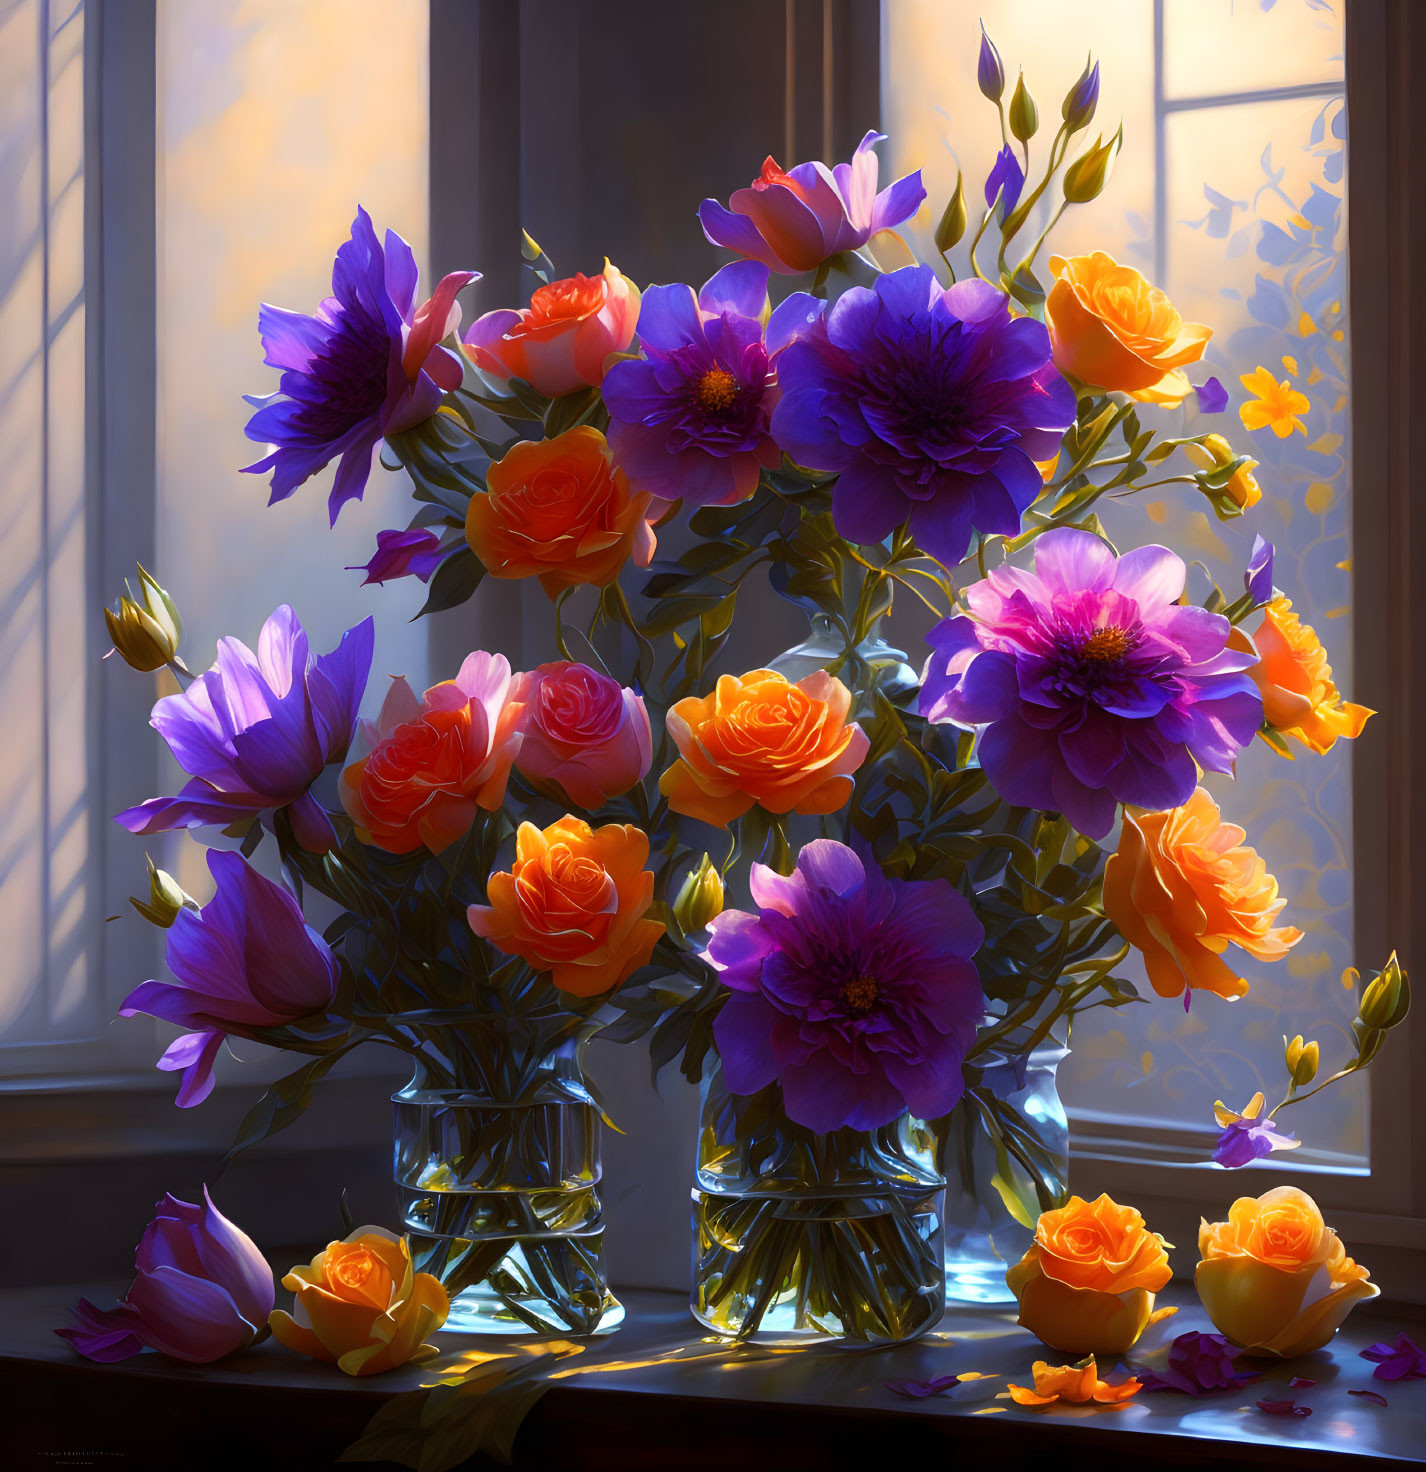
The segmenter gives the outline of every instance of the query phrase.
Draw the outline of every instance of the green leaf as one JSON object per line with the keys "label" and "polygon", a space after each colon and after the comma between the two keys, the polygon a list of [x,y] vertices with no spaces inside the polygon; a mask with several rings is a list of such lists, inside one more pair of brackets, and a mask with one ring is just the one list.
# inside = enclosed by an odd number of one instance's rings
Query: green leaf
{"label": "green leaf", "polygon": [[363,1031],[360,1036],[327,1054],[313,1058],[269,1087],[243,1120],[223,1161],[224,1168],[244,1149],[286,1128],[296,1121],[309,1105],[312,1086],[342,1057],[370,1035]]}
{"label": "green leaf", "polygon": [[426,601],[413,619],[455,607],[467,601],[474,593],[486,575],[486,567],[469,547],[459,547],[441,562],[431,580]]}

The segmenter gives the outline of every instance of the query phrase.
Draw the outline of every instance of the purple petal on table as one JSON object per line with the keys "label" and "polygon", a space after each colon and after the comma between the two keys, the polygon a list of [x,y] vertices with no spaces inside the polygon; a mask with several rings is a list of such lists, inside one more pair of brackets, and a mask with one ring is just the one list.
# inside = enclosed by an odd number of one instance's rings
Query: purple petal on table
{"label": "purple petal on table", "polygon": [[1292,1378],[1289,1382],[1289,1389],[1303,1389],[1315,1386],[1317,1382],[1313,1379],[1298,1376]]}
{"label": "purple petal on table", "polygon": [[1378,1363],[1374,1373],[1375,1378],[1392,1381],[1410,1378],[1426,1378],[1426,1351],[1422,1351],[1403,1330],[1393,1345],[1380,1341],[1361,1352],[1361,1357]]}
{"label": "purple petal on table", "polygon": [[959,1382],[957,1374],[935,1376],[924,1382],[907,1381],[887,1382],[885,1388],[906,1398],[919,1399],[942,1394],[955,1389]]}
{"label": "purple petal on table", "polygon": [[1348,1394],[1370,1401],[1383,1407],[1387,1407],[1389,1403],[1386,1397],[1378,1392],[1368,1389],[1353,1388],[1348,1390]]}
{"label": "purple petal on table", "polygon": [[1271,1400],[1266,1399],[1255,1402],[1257,1409],[1267,1414],[1274,1415],[1290,1415],[1302,1417],[1310,1416],[1312,1412],[1311,1407],[1298,1405],[1294,1400]]}

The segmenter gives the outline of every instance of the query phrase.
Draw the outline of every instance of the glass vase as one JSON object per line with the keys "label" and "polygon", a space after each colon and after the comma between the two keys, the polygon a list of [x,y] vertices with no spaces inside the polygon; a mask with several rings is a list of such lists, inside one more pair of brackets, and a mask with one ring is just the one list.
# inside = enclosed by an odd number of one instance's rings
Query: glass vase
{"label": "glass vase", "polygon": [[810,616],[808,637],[771,661],[769,667],[794,683],[819,669],[827,669],[843,681],[854,694],[853,716],[871,715],[874,693],[879,693],[895,704],[909,696],[920,683],[904,652],[893,647],[879,636],[880,619],[874,621],[867,637],[850,649],[842,626],[828,614],[818,613]]}
{"label": "glass vase", "polygon": [[415,1269],[436,1275],[452,1298],[446,1331],[568,1336],[610,1332],[623,1320],[623,1308],[609,1291],[604,1264],[599,1112],[586,1089],[581,1063],[582,1040],[562,1028],[554,1031],[501,1015],[419,1030],[415,1074],[395,1096],[393,1170],[403,1228],[409,1236]]}
{"label": "glass vase", "polygon": [[[949,1302],[997,1303],[1014,1301],[1005,1281],[1006,1270],[1020,1259],[1033,1240],[1034,1230],[1015,1219],[993,1181],[998,1167],[996,1147],[978,1111],[965,1099],[950,1118],[947,1157],[945,1294]],[[1033,1135],[1038,1153],[1048,1160],[1059,1182],[1068,1179],[1068,1123],[1057,1089],[1057,1068],[1069,1050],[1058,1044],[1039,1047],[1023,1059],[988,1052],[974,1070],[967,1068],[968,1082],[1009,1103]]]}
{"label": "glass vase", "polygon": [[908,1114],[873,1132],[844,1129],[820,1136],[787,1119],[776,1084],[749,1097],[728,1093],[715,1059],[703,1077],[696,1185],[692,1193],[693,1315],[716,1334],[733,1339],[834,1337],[864,1343],[889,1343],[916,1338],[938,1324],[944,1309],[942,1202],[945,1180],[936,1166],[939,1142],[929,1125]]}

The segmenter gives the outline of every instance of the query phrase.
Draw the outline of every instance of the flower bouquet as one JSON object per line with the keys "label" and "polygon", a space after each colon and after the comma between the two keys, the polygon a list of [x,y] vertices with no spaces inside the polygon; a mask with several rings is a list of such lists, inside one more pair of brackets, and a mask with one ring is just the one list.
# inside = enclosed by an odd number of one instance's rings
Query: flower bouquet
{"label": "flower bouquet", "polygon": [[[1067,1199],[1064,1147],[1023,1104],[1027,1066],[1066,1044],[1075,1015],[1140,999],[1118,967],[1137,950],[1158,997],[1240,996],[1248,986],[1228,947],[1269,963],[1297,944],[1274,879],[1202,786],[1256,737],[1322,752],[1371,714],[1340,699],[1321,646],[1273,586],[1272,547],[1259,539],[1240,594],[1188,589],[1185,561],[1166,546],[1115,549],[1096,516],[1101,500],[1174,484],[1228,520],[1257,500],[1253,460],[1173,413],[1186,400],[1221,411],[1222,388],[1189,380],[1211,334],[1107,254],[1040,258],[1059,215],[1098,196],[1123,139],[1082,143],[1098,106],[1098,67],[1086,67],[1034,177],[1035,110],[1017,93],[1006,116],[1003,67],[987,38],[978,76],[1007,133],[974,228],[959,181],[922,262],[898,231],[926,199],[918,173],[879,191],[875,132],[842,164],[766,165],[749,187],[699,209],[704,235],[732,258],[702,284],[637,287],[614,266],[564,279],[528,234],[529,305],[485,313],[460,338],[457,296],[477,275],[448,274],[420,306],[412,251],[360,210],[314,317],[263,306],[260,335],[280,384],[247,424],[275,502],[332,465],[330,515],[362,495],[375,453],[410,476],[410,524],[379,534],[366,581],[421,578],[431,613],[478,599],[484,579],[537,579],[549,599],[548,663],[516,674],[499,652],[478,651],[421,696],[397,678],[361,720],[373,645],[370,619],[316,657],[290,608],[272,614],[254,651],[225,638],[212,669],[195,678],[178,657],[178,616],[152,577],[109,618],[123,657],[179,680],[152,717],[190,782],[119,816],[138,835],[182,827],[241,845],[211,854],[216,897],[201,909],[158,870],[142,913],[166,926],[172,982],[144,982],[125,1004],[188,1028],[158,1065],[182,1073],[178,1103],[200,1103],[224,1038],[242,1036],[305,1056],[244,1122],[240,1146],[288,1124],[337,1058],[370,1041],[410,1054],[415,1076],[396,1097],[395,1175],[413,1262],[451,1291],[451,1327],[586,1334],[618,1320],[600,1261],[598,1106],[580,1059],[589,1036],[648,1042],[656,1074],[671,1061],[704,1090],[694,1211],[694,1313],[729,1337],[769,1330],[888,1342],[929,1329],[944,1304],[942,1198],[948,1176],[1026,1225]],[[804,644],[730,668],[737,615],[767,587],[810,617]],[[1350,1071],[1366,1064],[1407,1004],[1395,962],[1365,988]],[[1289,1144],[1259,1102],[1222,1123],[1228,1164]],[[895,595],[915,603],[930,650],[921,675],[881,635]],[[1305,1096],[1318,1060],[1298,1039],[1285,1105]],[[302,909],[319,898],[335,916],[318,934]],[[286,885],[252,866],[266,852]]]}

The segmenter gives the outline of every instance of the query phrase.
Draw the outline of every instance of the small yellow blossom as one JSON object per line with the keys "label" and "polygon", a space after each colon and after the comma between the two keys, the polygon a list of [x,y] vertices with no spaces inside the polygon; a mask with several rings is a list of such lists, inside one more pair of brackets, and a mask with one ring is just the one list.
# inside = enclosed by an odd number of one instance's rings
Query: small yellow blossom
{"label": "small yellow blossom", "polygon": [[1306,433],[1306,428],[1300,416],[1310,411],[1310,402],[1307,396],[1293,388],[1289,379],[1278,382],[1270,369],[1260,366],[1252,373],[1240,376],[1240,382],[1255,398],[1240,407],[1240,416],[1244,427],[1252,432],[1269,426],[1277,437],[1285,438],[1295,431]]}

